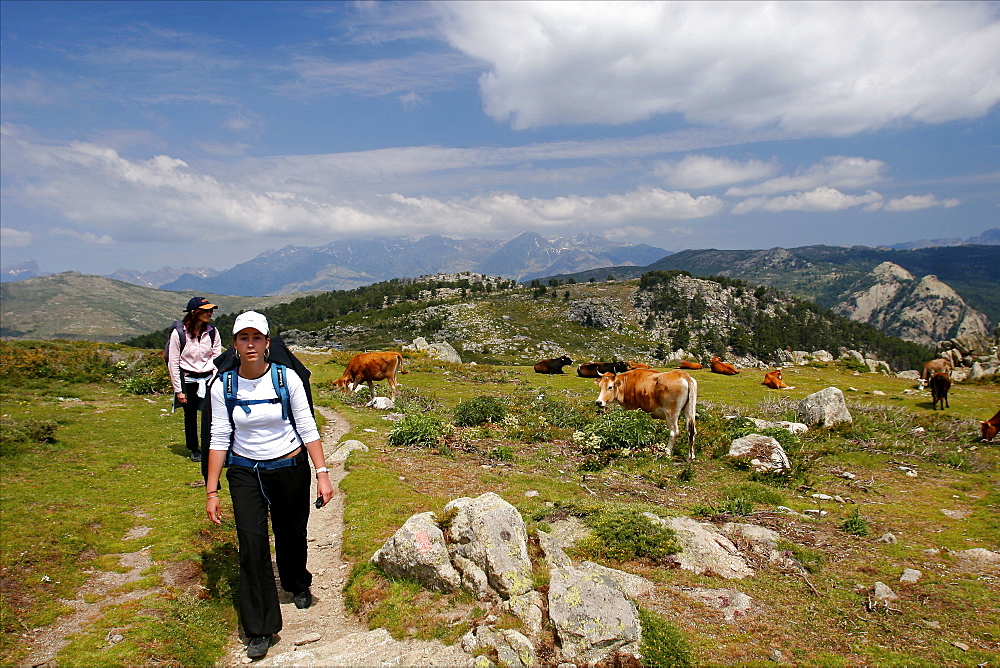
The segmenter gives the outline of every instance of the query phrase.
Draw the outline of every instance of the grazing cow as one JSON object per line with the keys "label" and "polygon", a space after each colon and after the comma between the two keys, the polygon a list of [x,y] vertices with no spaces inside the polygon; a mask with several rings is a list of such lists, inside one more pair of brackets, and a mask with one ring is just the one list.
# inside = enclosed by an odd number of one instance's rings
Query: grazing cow
{"label": "grazing cow", "polygon": [[650,368],[649,364],[638,362],[628,361],[625,363],[627,367],[626,371],[627,370],[644,369],[648,369]]}
{"label": "grazing cow", "polygon": [[740,372],[732,365],[721,361],[721,359],[717,356],[711,359],[710,364],[710,368],[712,372],[725,375],[735,375]]}
{"label": "grazing cow", "polygon": [[697,383],[687,372],[677,370],[662,372],[640,369],[617,374],[606,373],[597,381],[601,391],[595,403],[601,408],[613,402],[620,404],[626,410],[643,410],[654,418],[668,420],[669,438],[667,446],[668,457],[672,455],[678,429],[678,418],[682,411],[686,418],[690,460],[695,459],[694,440],[696,433],[696,413]]}
{"label": "grazing cow", "polygon": [[627,363],[617,361],[608,363],[586,363],[578,367],[578,376],[586,378],[596,378],[605,373],[621,373],[629,370]]}
{"label": "grazing cow", "polygon": [[947,374],[938,372],[933,374],[930,379],[929,384],[932,397],[932,407],[937,411],[937,405],[940,401],[942,410],[949,407],[948,398],[948,394],[951,384],[951,379]]}
{"label": "grazing cow", "polygon": [[682,360],[678,368],[688,370],[697,370],[705,368],[703,365],[697,362],[693,362],[685,360]]}
{"label": "grazing cow", "polygon": [[373,398],[375,397],[373,385],[373,381],[388,380],[391,388],[391,400],[395,400],[397,389],[396,373],[404,374],[409,373],[402,369],[403,358],[399,352],[391,351],[387,352],[373,352],[357,354],[350,359],[341,378],[332,384],[345,392],[353,392],[363,383],[367,383]]}
{"label": "grazing cow", "polygon": [[541,360],[534,365],[534,370],[536,373],[549,374],[560,374],[564,373],[562,367],[570,365],[574,362],[568,356],[564,355],[558,358]]}
{"label": "grazing cow", "polygon": [[980,427],[981,437],[983,442],[991,442],[1000,429],[1000,410],[994,416],[987,421],[980,422]]}
{"label": "grazing cow", "polygon": [[763,384],[772,389],[794,389],[794,386],[789,386],[783,382],[781,369],[777,369],[766,373],[765,372]]}
{"label": "grazing cow", "polygon": [[948,360],[943,358],[938,358],[924,364],[920,377],[927,382],[936,373],[950,374],[954,365]]}

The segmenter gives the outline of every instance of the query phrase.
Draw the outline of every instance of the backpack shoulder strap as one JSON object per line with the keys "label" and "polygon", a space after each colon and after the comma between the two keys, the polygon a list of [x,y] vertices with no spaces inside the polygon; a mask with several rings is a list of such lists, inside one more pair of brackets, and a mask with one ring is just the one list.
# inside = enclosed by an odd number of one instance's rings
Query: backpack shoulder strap
{"label": "backpack shoulder strap", "polygon": [[282,408],[282,419],[289,420],[294,424],[294,419],[291,415],[290,402],[290,397],[286,381],[287,368],[283,365],[275,363],[271,363],[272,384],[280,400]]}
{"label": "backpack shoulder strap", "polygon": [[182,321],[176,319],[173,324],[175,331],[177,331],[179,340],[179,350],[182,351],[186,343],[186,332]]}

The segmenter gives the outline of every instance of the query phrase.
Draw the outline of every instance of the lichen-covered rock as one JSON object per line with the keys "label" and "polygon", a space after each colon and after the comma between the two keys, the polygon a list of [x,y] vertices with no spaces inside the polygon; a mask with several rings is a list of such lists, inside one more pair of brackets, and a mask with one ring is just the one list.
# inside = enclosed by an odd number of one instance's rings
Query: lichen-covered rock
{"label": "lichen-covered rock", "polygon": [[403,350],[412,350],[424,352],[432,357],[448,362],[457,363],[462,363],[461,358],[453,346],[445,341],[440,341],[432,343],[428,343],[424,337],[418,337],[409,345],[403,346]]}
{"label": "lichen-covered rock", "polygon": [[779,428],[785,429],[790,433],[795,435],[808,432],[808,426],[802,423],[786,421],[771,421],[754,418],[748,418],[758,429]]}
{"label": "lichen-covered rock", "polygon": [[754,570],[729,538],[724,535],[712,524],[698,522],[690,518],[682,517],[661,518],[651,513],[643,514],[653,522],[669,527],[675,531],[677,540],[682,546],[682,552],[675,555],[681,568],[703,575],[713,575],[729,579],[740,579],[755,575]]}
{"label": "lichen-covered rock", "polygon": [[460,574],[462,586],[472,594],[479,601],[490,601],[497,599],[497,593],[491,588],[485,571],[472,561],[458,554],[451,554],[452,564]]}
{"label": "lichen-covered rock", "polygon": [[641,576],[608,567],[589,561],[580,563],[578,569],[583,572],[592,573],[604,577],[630,599],[634,600],[652,591],[655,586],[651,581]]}
{"label": "lichen-covered rock", "polygon": [[774,438],[757,434],[751,434],[735,440],[731,444],[728,456],[737,460],[746,461],[755,472],[769,472],[778,473],[791,470],[791,463],[781,444]]}
{"label": "lichen-covered rock", "polygon": [[537,657],[533,646],[530,640],[522,634],[513,629],[493,629],[485,626],[481,626],[473,631],[469,631],[461,640],[462,649],[471,654],[486,648],[492,648],[496,650],[500,666],[514,668],[527,668],[537,664]]}
{"label": "lichen-covered rock", "polygon": [[494,493],[490,492],[475,498],[462,497],[449,502],[445,507],[445,513],[451,517],[448,533],[448,549],[451,554],[466,558],[483,570],[492,589],[505,599],[525,593],[532,588],[532,571],[527,549],[527,534],[523,519],[516,508]]}
{"label": "lichen-covered rock", "polygon": [[772,563],[784,561],[784,556],[776,549],[781,536],[775,531],[765,527],[743,523],[724,523],[721,528],[722,533],[728,537],[738,546],[745,546],[750,552],[767,561]]}
{"label": "lichen-covered rock", "polygon": [[564,659],[576,663],[596,663],[618,654],[633,655],[637,654],[641,633],[637,607],[608,578],[593,572],[586,572],[573,568],[559,567],[551,570],[548,596],[549,614]]}
{"label": "lichen-covered rock", "polygon": [[411,577],[417,579],[426,588],[445,593],[457,590],[462,579],[451,563],[443,534],[435,521],[434,512],[425,512],[413,516],[396,531],[371,558],[371,562],[384,573],[393,577]]}
{"label": "lichen-covered rock", "polygon": [[537,637],[543,629],[543,612],[544,602],[541,594],[534,589],[524,594],[513,596],[501,604],[501,610],[509,613],[521,620],[525,627],[532,635]]}
{"label": "lichen-covered rock", "polygon": [[843,393],[839,388],[829,387],[809,395],[799,402],[797,409],[799,420],[810,426],[820,425],[830,427],[843,422],[852,423],[853,419],[847,408]]}

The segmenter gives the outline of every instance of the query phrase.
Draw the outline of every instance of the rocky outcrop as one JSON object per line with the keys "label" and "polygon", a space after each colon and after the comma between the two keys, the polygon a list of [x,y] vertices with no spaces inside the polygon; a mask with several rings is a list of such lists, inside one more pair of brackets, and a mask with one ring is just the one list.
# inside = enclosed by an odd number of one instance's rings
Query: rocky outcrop
{"label": "rocky outcrop", "polygon": [[728,455],[732,459],[748,463],[752,470],[759,473],[781,473],[792,469],[789,458],[779,442],[772,437],[755,434],[750,434],[732,441]]}
{"label": "rocky outcrop", "polygon": [[462,359],[453,346],[445,341],[429,343],[422,337],[418,337],[413,340],[412,344],[403,346],[403,350],[421,351],[433,357],[447,362],[458,363],[462,363]]}
{"label": "rocky outcrop", "polygon": [[872,271],[866,284],[857,286],[846,294],[833,310],[854,320],[869,323],[890,334],[928,346],[933,346],[943,339],[970,334],[989,334],[989,321],[984,314],[971,307],[949,286],[933,275],[917,278],[905,269],[891,262],[883,262]]}

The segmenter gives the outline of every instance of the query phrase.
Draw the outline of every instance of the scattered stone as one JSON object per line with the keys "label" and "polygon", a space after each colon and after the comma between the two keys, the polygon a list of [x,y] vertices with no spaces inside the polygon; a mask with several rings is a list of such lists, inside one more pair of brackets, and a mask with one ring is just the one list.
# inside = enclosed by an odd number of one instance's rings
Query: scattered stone
{"label": "scattered stone", "polygon": [[900,578],[900,582],[909,583],[914,583],[918,581],[922,576],[922,572],[915,569],[905,568]]}
{"label": "scattered stone", "polygon": [[337,449],[328,457],[328,463],[332,463],[341,462],[347,459],[348,455],[355,450],[359,450],[363,452],[368,452],[368,447],[362,441],[354,439],[351,439],[341,442],[337,445]]}
{"label": "scattered stone", "polygon": [[389,410],[394,408],[395,404],[393,400],[387,397],[382,397],[378,396],[372,398],[369,402],[365,404],[368,407],[378,410]]}
{"label": "scattered stone", "polygon": [[821,517],[827,515],[827,511],[825,511],[818,509],[806,509],[802,512],[809,514],[816,515]]}
{"label": "scattered stone", "polygon": [[651,513],[644,513],[645,517],[656,523],[675,530],[677,541],[682,545],[682,551],[675,556],[681,568],[703,575],[714,575],[729,579],[740,579],[754,575],[755,571],[750,566],[730,539],[723,535],[718,528],[709,523],[701,523],[686,517],[661,518]]}
{"label": "scattered stone", "polygon": [[770,660],[776,663],[782,663],[784,660],[784,656],[780,650],[774,649],[770,656]]}
{"label": "scattered stone", "polygon": [[939,630],[942,628],[940,622],[933,620],[920,620],[920,623],[927,628],[935,630]]}
{"label": "scattered stone", "polygon": [[843,504],[848,502],[847,500],[839,495],[834,495],[833,499],[837,502]]}
{"label": "scattered stone", "polygon": [[525,498],[526,497],[537,497],[541,494],[536,490],[529,490],[524,493]]}
{"label": "scattered stone", "polygon": [[941,509],[941,511],[945,516],[949,518],[958,520],[963,519],[967,517],[971,514],[970,511],[963,510]]}
{"label": "scattered stone", "polygon": [[748,418],[758,429],[777,428],[785,429],[791,433],[796,435],[808,432],[808,426],[802,423],[786,421],[770,421],[754,418]]}
{"label": "scattered stone", "polygon": [[898,595],[890,588],[882,582],[877,581],[874,585],[873,590],[873,597],[876,601],[885,602],[898,599]]}
{"label": "scattered stone", "polygon": [[853,418],[847,408],[842,391],[834,387],[830,387],[809,395],[799,402],[797,409],[800,422],[804,423],[810,426],[818,425],[828,427],[844,422],[852,422]]}
{"label": "scattered stone", "polygon": [[722,613],[726,621],[732,621],[745,616],[752,610],[753,598],[735,589],[721,589],[681,588],[682,592],[687,596],[703,603],[707,606],[718,610]]}
{"label": "scattered stone", "polygon": [[778,473],[792,469],[790,460],[779,442],[772,437],[755,434],[751,434],[735,440],[731,444],[728,456],[738,460],[746,460],[755,472],[771,472]]}
{"label": "scattered stone", "polygon": [[294,646],[302,646],[313,643],[318,642],[322,637],[320,633],[316,632],[312,632],[292,641]]}
{"label": "scattered stone", "polygon": [[893,533],[888,532],[879,537],[879,542],[889,544],[896,544],[898,541],[896,537]]}
{"label": "scattered stone", "polygon": [[831,501],[835,498],[827,494],[819,493],[814,493],[810,497],[820,500]]}
{"label": "scattered stone", "polygon": [[[473,631],[469,631],[462,639],[461,644],[463,649],[470,654],[488,648],[493,648],[497,653],[500,665],[515,668],[525,668],[537,664],[537,658],[531,641],[522,634],[512,629],[501,629],[495,630],[486,626],[481,626]],[[493,665],[491,663],[481,665]]]}
{"label": "scattered stone", "polygon": [[968,652],[970,648],[969,645],[959,641],[953,641],[951,644],[965,652]]}

